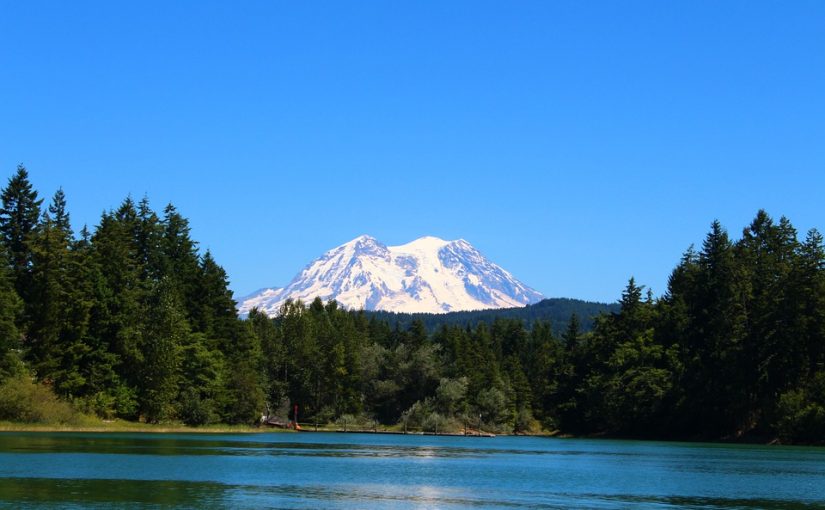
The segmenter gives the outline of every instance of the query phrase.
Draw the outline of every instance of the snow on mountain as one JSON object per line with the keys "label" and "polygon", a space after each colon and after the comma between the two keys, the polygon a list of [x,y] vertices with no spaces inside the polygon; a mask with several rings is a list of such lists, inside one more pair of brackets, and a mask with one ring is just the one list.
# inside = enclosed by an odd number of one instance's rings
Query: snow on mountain
{"label": "snow on mountain", "polygon": [[241,299],[239,310],[242,315],[247,314],[254,306],[274,317],[287,299],[309,302],[318,296],[325,302],[334,299],[346,308],[403,312],[445,313],[452,311],[516,307],[540,301],[544,296],[514,278],[510,273],[487,259],[465,240],[446,241],[436,237],[422,237],[404,245],[388,247],[371,237],[364,235],[331,250],[307,266],[285,288],[265,288]]}

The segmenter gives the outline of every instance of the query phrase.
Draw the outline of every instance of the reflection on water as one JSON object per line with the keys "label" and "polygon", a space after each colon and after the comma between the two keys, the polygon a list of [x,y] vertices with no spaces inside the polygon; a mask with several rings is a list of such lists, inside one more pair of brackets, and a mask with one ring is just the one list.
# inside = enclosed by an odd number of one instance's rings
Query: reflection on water
{"label": "reflection on water", "polygon": [[274,434],[247,435],[0,433],[0,508],[353,508],[376,507],[405,508],[617,508],[776,509],[825,508],[825,449],[807,448],[509,437],[476,438],[355,434]]}

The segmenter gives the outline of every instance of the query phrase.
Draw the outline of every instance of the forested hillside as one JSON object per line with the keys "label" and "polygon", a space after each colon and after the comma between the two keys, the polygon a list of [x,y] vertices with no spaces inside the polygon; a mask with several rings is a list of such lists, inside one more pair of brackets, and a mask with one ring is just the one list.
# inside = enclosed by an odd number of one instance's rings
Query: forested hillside
{"label": "forested hillside", "polygon": [[786,441],[821,442],[825,437],[825,251],[821,234],[812,230],[801,239],[787,218],[775,221],[761,210],[736,241],[715,221],[699,250],[689,249],[674,268],[666,294],[656,299],[631,278],[615,309],[596,318],[592,331],[585,331],[575,314],[559,334],[548,321],[528,316],[486,318],[481,313],[464,323],[442,324],[429,333],[425,316],[406,322],[396,317],[341,310],[335,302],[287,303],[275,319],[253,310],[245,321],[238,319],[224,269],[190,237],[189,222],[170,204],[157,214],[146,199],[136,203],[130,198],[102,215],[96,228],[73,231],[64,194],[59,190],[45,204],[20,166],[1,193],[0,240],[3,261],[0,278],[0,420],[44,420],[43,402],[56,412],[69,406],[90,414],[151,422],[179,421],[194,425],[209,423],[255,423],[263,413],[299,407],[302,421],[399,424],[412,429],[457,430],[465,425],[500,432],[552,430],[574,433],[604,433],[644,437],[719,438],[744,435],[781,438]]}
{"label": "forested hillside", "polygon": [[549,322],[555,334],[562,334],[571,317],[575,315],[583,332],[592,330],[596,317],[605,313],[618,312],[620,307],[617,303],[609,304],[566,298],[548,298],[534,304],[516,308],[490,309],[474,311],[463,311],[440,314],[414,313],[398,313],[383,311],[366,311],[367,316],[387,322],[393,327],[397,325],[403,329],[407,329],[416,321],[421,321],[429,332],[434,332],[444,325],[473,326],[485,321],[490,327],[497,319],[513,319],[521,321],[528,327],[537,322]]}

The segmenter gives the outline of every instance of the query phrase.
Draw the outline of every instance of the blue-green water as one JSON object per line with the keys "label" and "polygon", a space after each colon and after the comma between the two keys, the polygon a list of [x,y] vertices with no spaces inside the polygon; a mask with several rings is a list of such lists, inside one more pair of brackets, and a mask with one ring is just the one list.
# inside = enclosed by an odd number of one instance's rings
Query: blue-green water
{"label": "blue-green water", "polygon": [[0,508],[365,508],[369,507],[404,508],[627,508],[776,509],[825,508],[825,449],[811,448],[516,437],[480,438],[318,433],[239,435],[40,433],[0,433]]}

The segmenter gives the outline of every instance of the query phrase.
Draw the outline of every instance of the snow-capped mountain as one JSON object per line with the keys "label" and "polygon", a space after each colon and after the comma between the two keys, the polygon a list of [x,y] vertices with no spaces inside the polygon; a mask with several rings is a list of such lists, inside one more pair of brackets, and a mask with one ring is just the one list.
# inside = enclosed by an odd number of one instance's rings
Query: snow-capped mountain
{"label": "snow-capped mountain", "polygon": [[398,312],[443,313],[453,311],[516,307],[536,302],[543,299],[542,295],[514,278],[510,273],[487,259],[465,240],[446,241],[435,237],[424,237],[400,246],[386,246],[370,236],[364,235],[329,251],[306,267],[285,288],[266,288],[241,299],[239,310],[243,316],[255,307],[274,317],[286,300],[301,300],[308,303],[318,296],[324,301],[335,300],[348,309],[384,310]]}

